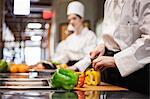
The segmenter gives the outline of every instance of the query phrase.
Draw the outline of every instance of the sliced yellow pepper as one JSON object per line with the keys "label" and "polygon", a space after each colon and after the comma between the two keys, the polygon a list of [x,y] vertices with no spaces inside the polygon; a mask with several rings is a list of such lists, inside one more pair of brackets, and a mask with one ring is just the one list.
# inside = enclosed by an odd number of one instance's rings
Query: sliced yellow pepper
{"label": "sliced yellow pepper", "polygon": [[101,79],[100,76],[100,71],[95,71],[93,68],[88,70],[85,72],[86,77],[85,78],[85,83],[88,85],[96,85],[100,84]]}

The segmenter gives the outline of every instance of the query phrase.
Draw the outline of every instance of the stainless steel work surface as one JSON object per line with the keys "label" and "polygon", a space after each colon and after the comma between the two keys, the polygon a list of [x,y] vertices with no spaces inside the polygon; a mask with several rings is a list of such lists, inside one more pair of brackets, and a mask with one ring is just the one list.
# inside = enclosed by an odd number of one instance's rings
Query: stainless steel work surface
{"label": "stainless steel work surface", "polygon": [[51,78],[50,74],[49,76],[42,76],[37,73],[39,72],[31,72],[27,73],[0,73],[0,89],[50,89],[51,87],[50,78]]}

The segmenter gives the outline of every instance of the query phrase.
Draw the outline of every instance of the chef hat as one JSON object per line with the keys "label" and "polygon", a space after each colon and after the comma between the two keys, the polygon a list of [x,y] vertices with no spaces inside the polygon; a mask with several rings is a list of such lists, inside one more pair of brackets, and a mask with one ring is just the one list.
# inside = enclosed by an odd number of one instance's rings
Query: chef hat
{"label": "chef hat", "polygon": [[68,31],[74,31],[75,30],[73,26],[70,24],[69,24],[67,28]]}
{"label": "chef hat", "polygon": [[67,15],[72,14],[76,14],[82,17],[84,17],[84,5],[81,3],[77,1],[72,1],[74,2],[69,3],[67,10]]}

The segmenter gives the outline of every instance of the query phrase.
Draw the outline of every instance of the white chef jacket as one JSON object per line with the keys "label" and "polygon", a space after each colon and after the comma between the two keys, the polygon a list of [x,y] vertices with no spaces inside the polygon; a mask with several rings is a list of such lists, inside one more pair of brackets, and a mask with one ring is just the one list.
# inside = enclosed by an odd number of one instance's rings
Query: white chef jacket
{"label": "white chef jacket", "polygon": [[76,34],[74,33],[70,35],[70,36],[66,38],[67,39],[60,43],[59,46],[56,50],[55,56],[52,59],[52,60],[57,61],[59,61],[61,63],[66,63],[70,60],[79,60],[86,56],[91,51],[96,47],[96,36],[94,32],[85,27],[85,29],[84,27],[80,34]]}
{"label": "white chef jacket", "polygon": [[[106,46],[107,44],[108,49],[111,49],[112,51],[116,51],[120,50],[119,46],[115,43],[117,42],[114,42],[113,37],[114,32],[118,26],[121,12],[124,1],[125,0],[107,0],[105,1],[104,12],[104,18],[102,26],[102,33],[103,37],[101,38],[104,38],[100,40],[100,43],[105,43]],[[79,71],[84,72],[86,69],[91,63],[91,61],[90,56],[86,56],[85,58],[74,65],[77,69],[78,68]]]}
{"label": "white chef jacket", "polygon": [[113,35],[115,31],[118,26],[120,21],[120,17],[123,5],[125,1],[126,0],[106,0],[105,3],[104,14],[104,18],[102,26],[102,38],[101,43],[106,43],[104,44],[108,47],[107,48],[112,50],[113,51],[119,51],[120,49],[118,45],[118,43],[117,45],[113,38]]}
{"label": "white chef jacket", "polygon": [[[124,0],[124,4],[123,2],[122,7],[120,10],[120,16],[118,13],[118,17],[117,19],[112,17],[112,19],[118,21],[118,22],[115,28],[111,33],[107,33],[103,32],[104,33],[103,36],[104,42],[107,48],[114,51],[121,50],[120,52],[114,55],[115,61],[120,73],[122,76],[126,76],[142,68],[147,64],[150,63],[150,20],[150,0]],[[107,23],[112,24],[112,21],[109,22]],[[114,1],[112,0],[107,0],[110,1]],[[119,12],[115,12],[113,13],[117,13]],[[146,36],[141,36],[144,35]],[[117,0],[119,1],[121,0]]]}

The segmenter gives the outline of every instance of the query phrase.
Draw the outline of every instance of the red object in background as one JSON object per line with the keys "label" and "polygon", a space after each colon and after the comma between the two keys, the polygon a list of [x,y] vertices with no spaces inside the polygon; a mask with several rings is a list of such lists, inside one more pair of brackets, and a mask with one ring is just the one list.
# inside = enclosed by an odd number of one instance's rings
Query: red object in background
{"label": "red object in background", "polygon": [[53,12],[46,10],[44,11],[43,12],[43,19],[49,19],[53,18],[54,15]]}

